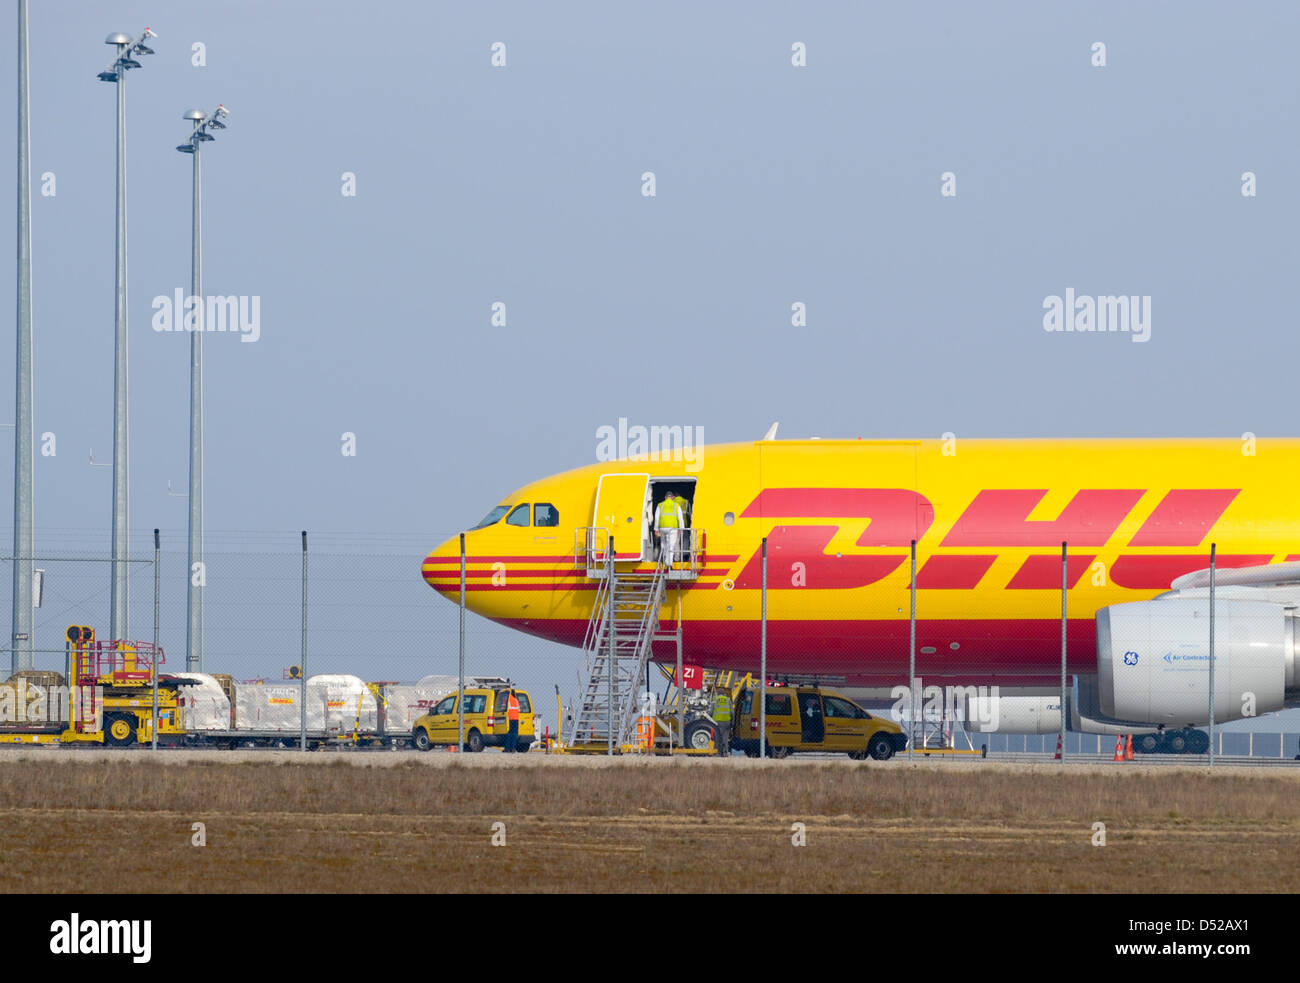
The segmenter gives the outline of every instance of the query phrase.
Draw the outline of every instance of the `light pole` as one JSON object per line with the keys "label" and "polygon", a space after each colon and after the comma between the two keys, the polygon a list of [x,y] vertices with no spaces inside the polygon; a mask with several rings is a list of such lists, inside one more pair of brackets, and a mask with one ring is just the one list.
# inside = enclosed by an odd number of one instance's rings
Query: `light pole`
{"label": "light pole", "polygon": [[155,53],[144,42],[157,36],[149,27],[135,40],[123,33],[113,33],[106,38],[106,43],[115,46],[118,55],[98,77],[101,81],[117,83],[116,241],[115,247],[116,267],[113,477],[113,507],[110,639],[123,639],[128,632],[129,518],[129,379],[127,277],[125,79],[128,70],[141,67],[135,56]]}
{"label": "light pole", "polygon": [[33,463],[31,271],[29,111],[28,78],[28,0],[18,0],[18,189],[16,360],[13,569],[12,574],[11,664],[13,672],[33,668]]}
{"label": "light pole", "polygon": [[203,533],[203,374],[202,357],[205,302],[202,287],[202,144],[214,140],[208,129],[225,129],[224,118],[229,115],[223,104],[207,115],[200,110],[191,110],[182,117],[193,122],[190,138],[175,149],[193,157],[192,239],[192,274],[191,291],[193,320],[187,324],[191,331],[190,364],[190,423],[187,615],[187,671],[201,673],[203,666],[203,584],[206,580],[206,572],[197,577],[204,564]]}

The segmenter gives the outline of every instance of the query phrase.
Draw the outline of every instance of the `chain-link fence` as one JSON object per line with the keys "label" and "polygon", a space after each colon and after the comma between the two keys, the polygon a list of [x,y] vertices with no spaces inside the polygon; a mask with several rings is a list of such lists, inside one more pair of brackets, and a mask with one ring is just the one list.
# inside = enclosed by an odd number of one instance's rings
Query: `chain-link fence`
{"label": "chain-link fence", "polygon": [[[282,541],[264,550],[207,549],[202,566],[191,573],[186,552],[164,549],[158,553],[159,595],[154,603],[155,554],[135,552],[130,561],[128,627],[123,640],[151,644],[157,625],[162,675],[194,671],[229,679],[235,686],[262,687],[261,705],[275,706],[278,695],[296,704],[300,666],[308,677],[354,677],[358,684],[412,684],[432,676],[441,690],[420,693],[420,707],[444,693],[448,678],[454,690],[459,660],[459,613],[456,605],[439,597],[421,578],[421,552],[344,552],[328,547],[307,552],[305,613],[303,550],[289,546]],[[33,558],[42,583],[29,655],[24,645],[20,658],[30,658],[31,680],[68,676],[70,659],[66,633],[70,625],[92,627],[99,641],[109,640],[110,563],[106,555],[47,550]],[[470,613],[466,625],[465,676],[508,680],[533,695],[539,731],[554,730],[557,682],[572,690],[577,686],[573,650],[511,630]],[[200,638],[191,643],[187,632],[191,576],[202,611]],[[0,591],[9,592],[12,562],[0,563]],[[297,733],[298,710],[294,711],[276,724]],[[372,695],[367,695],[363,725],[373,726]],[[14,664],[14,649],[3,654],[7,668]]]}
{"label": "chain-link fence", "polygon": [[[684,670],[704,669],[706,688],[723,680],[738,704],[729,734],[737,751],[753,751],[761,728],[791,750],[859,754],[873,735],[872,719],[898,721],[912,749],[934,753],[1049,754],[1104,756],[1131,734],[1137,752],[1292,758],[1300,748],[1291,727],[1259,719],[1280,710],[1295,684],[1295,613],[1264,587],[1242,583],[1233,570],[1257,558],[1229,556],[1216,591],[1213,664],[1208,582],[1182,582],[1179,596],[1127,603],[1118,590],[1170,572],[1098,568],[1092,555],[1034,556],[992,570],[983,557],[930,569],[923,554],[917,565],[914,651],[911,564],[906,552],[848,557],[810,551],[796,533],[778,531],[763,574],[761,557],[711,551],[701,535],[697,554],[667,579],[651,646],[658,665],[640,669],[660,708],[673,706],[676,694],[664,670],[675,672],[679,637]],[[410,734],[411,713],[435,706],[457,679],[460,653],[458,556],[431,574],[422,550],[346,550],[334,542],[307,552],[304,608],[304,549],[286,536],[260,549],[208,548],[201,568],[191,569],[184,551],[136,552],[131,559],[127,641],[161,643],[164,674],[192,670],[228,679],[227,699],[237,715],[242,698],[228,686],[257,686],[258,721],[280,717],[283,730],[316,710],[276,710],[308,698],[295,682],[300,670],[335,687],[312,700],[339,711],[316,722],[336,730],[374,729],[386,700],[403,709],[387,722],[390,734]],[[600,570],[582,568],[570,557],[547,566],[475,556],[467,565],[466,677],[510,681],[526,695],[539,739],[567,720],[589,682],[590,660],[576,647],[600,597]],[[70,666],[67,627],[85,624],[107,640],[111,568],[106,555],[48,549],[34,559],[43,583],[31,646],[31,670],[67,676]],[[950,589],[984,578],[1005,580],[1004,590],[986,592],[987,609],[971,611],[969,590]],[[765,665],[768,688],[789,693],[761,703],[735,689],[746,672],[757,685]],[[201,638],[186,638],[191,598],[202,602]],[[691,716],[718,724],[715,704],[693,697]],[[649,576],[653,563],[619,563],[619,577]],[[1211,663],[1215,668],[1215,738],[1207,728]],[[1183,568],[1210,566],[1208,554],[1179,560]],[[508,596],[523,617],[504,617],[499,598]],[[8,590],[11,564],[0,564],[0,590]],[[424,689],[378,692],[378,684],[414,686]],[[1065,652],[1064,715],[1061,701],[1062,646]],[[673,740],[690,743],[682,726]]]}

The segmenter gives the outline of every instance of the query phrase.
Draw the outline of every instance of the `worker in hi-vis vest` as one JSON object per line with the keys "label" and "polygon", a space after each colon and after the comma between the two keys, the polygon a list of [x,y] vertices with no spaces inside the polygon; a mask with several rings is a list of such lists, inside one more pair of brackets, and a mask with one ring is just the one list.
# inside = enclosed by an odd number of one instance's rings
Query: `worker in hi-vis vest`
{"label": "worker in hi-vis vest", "polygon": [[730,696],[726,688],[720,686],[715,689],[714,709],[713,716],[716,726],[716,735],[715,744],[720,755],[727,756],[731,753],[729,744],[732,716],[732,704]]}
{"label": "worker in hi-vis vest", "polygon": [[508,693],[507,708],[508,732],[503,749],[506,753],[513,753],[517,750],[520,719],[520,702],[513,688]]}
{"label": "worker in hi-vis vest", "polygon": [[660,539],[661,561],[670,565],[678,559],[680,537],[683,515],[681,503],[670,491],[656,508],[655,523]]}

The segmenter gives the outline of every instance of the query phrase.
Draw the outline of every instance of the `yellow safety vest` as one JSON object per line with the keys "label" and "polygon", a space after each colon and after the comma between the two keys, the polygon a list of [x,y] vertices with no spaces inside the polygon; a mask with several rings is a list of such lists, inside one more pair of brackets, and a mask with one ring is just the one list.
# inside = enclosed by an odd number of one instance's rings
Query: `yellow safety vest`
{"label": "yellow safety vest", "polygon": [[660,522],[660,528],[677,528],[680,524],[679,518],[680,514],[680,509],[675,499],[667,498],[661,503]]}
{"label": "yellow safety vest", "polygon": [[732,708],[731,701],[728,695],[724,692],[719,691],[715,695],[715,702],[714,719],[718,722],[730,722],[732,718]]}

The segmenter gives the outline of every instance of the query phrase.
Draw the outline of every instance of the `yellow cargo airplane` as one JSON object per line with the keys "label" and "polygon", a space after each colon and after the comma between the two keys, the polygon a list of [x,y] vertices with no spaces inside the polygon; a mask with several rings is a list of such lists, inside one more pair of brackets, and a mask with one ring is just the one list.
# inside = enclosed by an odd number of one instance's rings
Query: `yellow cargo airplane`
{"label": "yellow cargo airplane", "polygon": [[[1192,725],[1207,719],[1209,638],[1208,569],[1211,543],[1216,546],[1216,719],[1221,721],[1281,709],[1300,689],[1296,676],[1297,610],[1300,605],[1300,440],[772,440],[702,447],[691,460],[619,461],[582,467],[534,482],[509,495],[466,535],[468,608],[494,621],[555,642],[582,645],[603,564],[604,536],[612,537],[618,571],[651,570],[655,561],[653,510],[669,491],[689,502],[689,577],[678,581],[685,662],[720,669],[757,670],[760,644],[761,539],[768,538],[768,674],[823,675],[855,687],[891,687],[908,679],[911,542],[917,547],[917,673],[930,683],[997,685],[1005,697],[1056,691],[1060,675],[1063,565],[1068,591],[1068,672],[1078,683],[1071,712],[1074,728],[1109,734],[1135,726]],[[436,548],[422,564],[425,581],[455,603],[459,594],[460,546],[455,538]],[[665,629],[676,629],[675,590],[660,613]],[[655,659],[674,661],[675,645],[656,642]]]}

